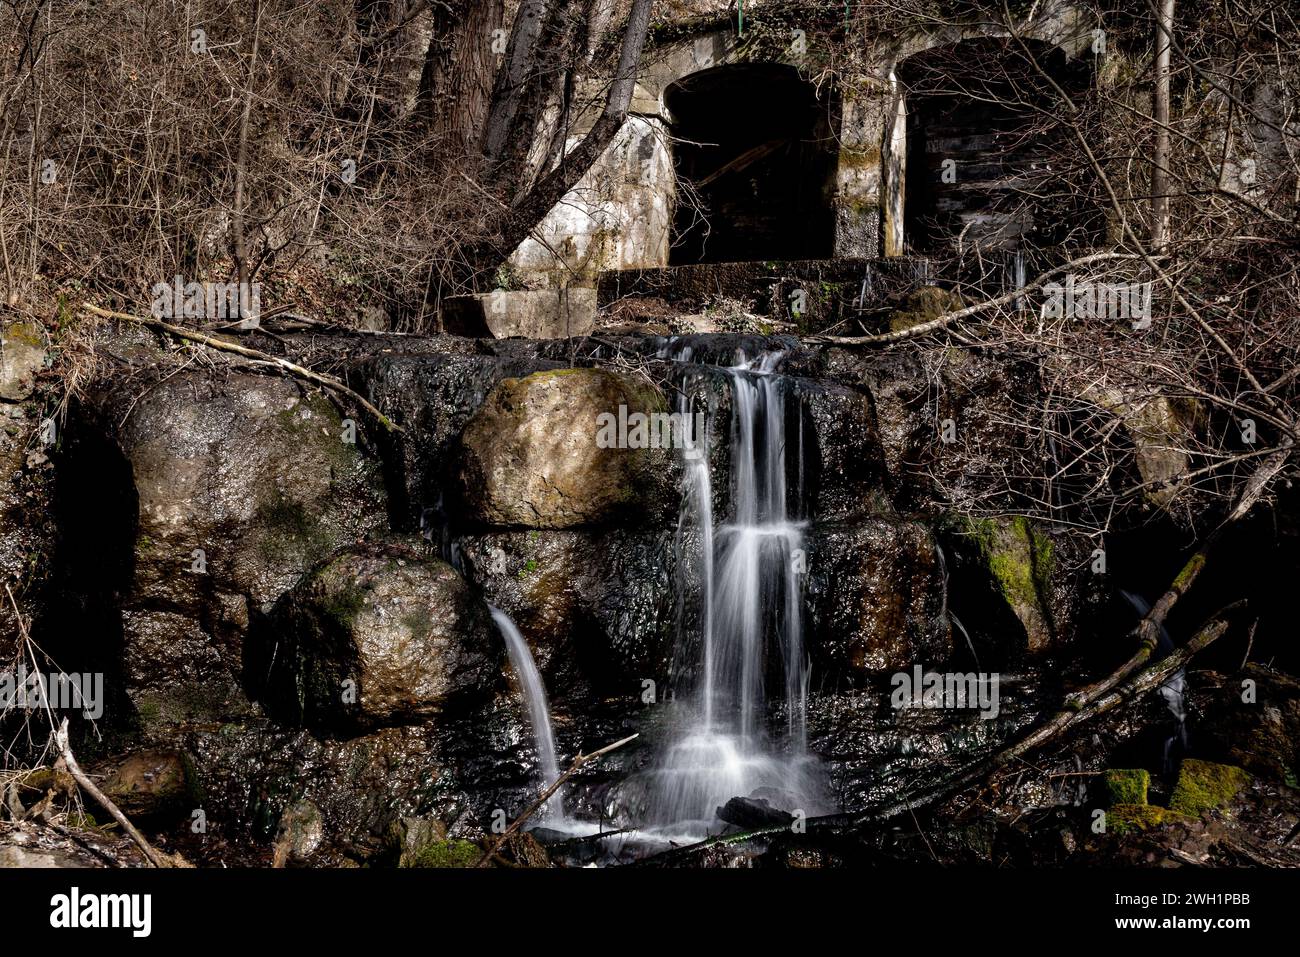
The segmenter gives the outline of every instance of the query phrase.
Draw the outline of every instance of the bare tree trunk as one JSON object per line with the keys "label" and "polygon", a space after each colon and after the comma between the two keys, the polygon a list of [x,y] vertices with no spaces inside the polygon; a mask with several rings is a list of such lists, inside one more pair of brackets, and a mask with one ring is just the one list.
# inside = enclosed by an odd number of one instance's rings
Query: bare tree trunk
{"label": "bare tree trunk", "polygon": [[481,244],[466,251],[470,267],[479,274],[496,266],[517,246],[578,181],[607,148],[626,119],[634,90],[643,49],[648,33],[652,0],[634,0],[623,38],[619,61],[601,114],[582,142],[504,213],[498,238],[489,244]]}
{"label": "bare tree trunk", "polygon": [[1169,240],[1169,219],[1168,172],[1170,156],[1169,122],[1170,118],[1170,56],[1174,20],[1175,0],[1158,0],[1153,108],[1153,117],[1156,126],[1151,183],[1152,197],[1151,201],[1152,219],[1151,237],[1153,252],[1160,252]]}
{"label": "bare tree trunk", "polygon": [[424,61],[418,97],[420,119],[432,130],[447,137],[448,144],[457,154],[465,152],[479,139],[490,102],[496,57],[488,40],[493,29],[500,27],[503,17],[503,0],[457,0],[451,5],[435,4],[431,41]]}
{"label": "bare tree trunk", "polygon": [[584,55],[584,29],[587,17],[583,0],[553,0],[535,5],[525,2],[515,23],[515,34],[505,67],[500,73],[485,133],[482,180],[504,199],[521,196],[563,150],[565,119],[562,114],[555,130],[550,130],[545,148],[535,150],[552,107],[565,111],[573,73]]}
{"label": "bare tree trunk", "polygon": [[490,174],[499,167],[519,124],[518,120],[530,78],[538,68],[538,51],[546,25],[553,13],[554,5],[546,0],[522,0],[511,34],[506,60],[499,74],[484,133],[483,152],[486,171]]}

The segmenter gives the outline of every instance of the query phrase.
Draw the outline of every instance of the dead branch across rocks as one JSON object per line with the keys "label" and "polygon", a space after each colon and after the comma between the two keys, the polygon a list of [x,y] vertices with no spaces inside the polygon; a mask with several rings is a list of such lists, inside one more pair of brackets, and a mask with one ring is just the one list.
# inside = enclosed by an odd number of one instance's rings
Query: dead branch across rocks
{"label": "dead branch across rocks", "polygon": [[343,395],[356,402],[380,422],[389,431],[401,434],[405,431],[393,422],[371,403],[339,380],[278,357],[235,343],[171,324],[158,319],[104,309],[85,302],[82,307],[87,311],[99,316],[132,322],[210,348],[242,356],[276,367],[290,374],[325,387]]}
{"label": "dead branch across rocks", "polygon": [[521,827],[552,795],[584,765],[622,747],[637,738],[640,734],[633,734],[589,754],[580,754],[576,756],[569,768],[550,785],[541,792],[537,799],[494,840],[490,842],[487,849],[477,863],[476,867],[484,867],[495,855],[503,843]]}

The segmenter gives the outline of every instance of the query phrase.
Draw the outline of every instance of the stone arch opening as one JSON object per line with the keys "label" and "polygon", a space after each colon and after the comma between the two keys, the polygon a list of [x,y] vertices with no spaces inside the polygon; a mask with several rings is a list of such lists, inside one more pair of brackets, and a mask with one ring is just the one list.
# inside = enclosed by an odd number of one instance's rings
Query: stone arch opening
{"label": "stone arch opening", "polygon": [[1095,181],[1061,121],[1060,99],[1048,77],[1077,102],[1092,85],[1092,64],[1084,58],[1069,59],[1063,50],[1041,41],[1026,41],[1034,60],[1011,38],[981,38],[933,48],[907,58],[895,71],[906,98],[903,227],[907,251],[932,255],[973,247],[1010,251],[1095,243],[1104,224],[1091,190]]}
{"label": "stone arch opening", "polygon": [[669,264],[678,264],[826,258],[833,254],[835,221],[832,203],[837,158],[838,96],[827,90],[821,94],[791,66],[780,64],[738,64],[712,68],[680,79],[665,90],[665,104],[672,119],[677,192]]}

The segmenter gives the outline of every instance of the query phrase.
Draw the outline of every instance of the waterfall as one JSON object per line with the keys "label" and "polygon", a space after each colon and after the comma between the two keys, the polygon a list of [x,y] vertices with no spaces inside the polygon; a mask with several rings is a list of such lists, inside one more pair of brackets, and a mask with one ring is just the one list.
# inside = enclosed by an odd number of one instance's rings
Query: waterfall
{"label": "waterfall", "polygon": [[[542,791],[554,783],[560,775],[545,687],[532,655],[522,635],[511,618],[498,608],[488,604],[491,616],[505,640],[510,661],[520,686],[529,715],[538,757]],[[563,819],[563,789],[559,789],[547,802],[540,812],[542,820],[548,818]]]}
{"label": "waterfall", "polygon": [[[774,350],[720,369],[731,393],[730,520],[719,522],[713,511],[713,482],[707,454],[683,457],[685,476],[677,546],[683,547],[688,529],[694,528],[699,555],[699,628],[700,663],[690,717],[679,726],[655,775],[650,817],[656,825],[712,824],[716,808],[734,797],[763,797],[782,809],[808,812],[815,792],[806,751],[805,712],[808,670],[803,644],[802,551],[806,524],[791,513],[790,502],[803,500],[802,435],[786,436],[786,417],[790,380],[774,373],[785,354]],[[784,701],[787,714],[784,743],[770,741],[765,722],[772,700]],[[770,699],[765,678],[775,659],[784,678],[781,698]],[[691,360],[690,346],[667,346],[662,354],[679,362]],[[691,411],[688,389],[680,391],[679,411]],[[801,460],[787,462],[788,450]]]}
{"label": "waterfall", "polygon": [[[1022,249],[1017,249],[1013,254],[1010,267],[1012,275],[1011,277],[1012,291],[1023,289],[1027,280],[1025,255]],[[1015,301],[1015,308],[1022,313],[1028,306],[1025,296],[1020,296]]]}
{"label": "waterfall", "polygon": [[[1188,749],[1186,695],[1186,671],[1180,668],[1159,687],[1158,692],[1175,720],[1175,734],[1165,741],[1163,752],[1163,763],[1166,774],[1171,772],[1176,764],[1175,757],[1179,757]],[[1143,597],[1120,589],[1121,596],[1143,617],[1150,613],[1151,606]],[[1173,651],[1173,643],[1165,628],[1160,626],[1156,650],[1160,659]]]}

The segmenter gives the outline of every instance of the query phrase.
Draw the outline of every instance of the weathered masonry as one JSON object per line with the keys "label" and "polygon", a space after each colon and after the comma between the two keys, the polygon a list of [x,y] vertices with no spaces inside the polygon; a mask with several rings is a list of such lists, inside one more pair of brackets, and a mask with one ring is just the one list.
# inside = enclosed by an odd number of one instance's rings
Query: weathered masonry
{"label": "weathered masonry", "polygon": [[[1055,144],[1033,109],[1009,96],[999,103],[999,77],[1038,78],[1025,52],[1066,92],[1084,91],[1094,81],[1096,20],[1080,6],[1048,2],[1014,39],[987,21],[874,38],[868,55],[832,80],[810,69],[807,53],[754,42],[724,21],[657,41],[646,53],[629,119],[602,158],[513,255],[510,269],[520,284],[534,289],[593,284],[601,272],[708,263],[876,258],[953,253],[975,246],[1010,251],[1092,241],[1102,226],[1098,212],[1079,208],[1076,194],[1052,185],[1050,155]],[[587,130],[580,122],[569,139],[576,144]],[[757,23],[765,5],[746,4]]]}

